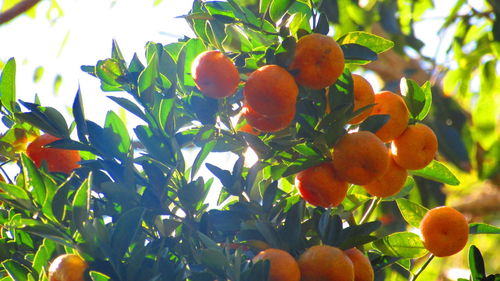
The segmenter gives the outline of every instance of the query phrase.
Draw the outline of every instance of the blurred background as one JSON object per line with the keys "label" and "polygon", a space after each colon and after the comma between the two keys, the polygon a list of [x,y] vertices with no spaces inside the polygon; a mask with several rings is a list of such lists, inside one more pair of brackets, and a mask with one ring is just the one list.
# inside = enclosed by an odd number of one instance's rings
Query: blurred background
{"label": "blurred background", "polygon": [[[398,91],[400,77],[412,78],[420,84],[430,80],[433,90],[433,113],[425,120],[438,135],[440,150],[439,158],[452,170],[461,182],[459,186],[448,186],[417,178],[417,186],[409,196],[414,200],[429,208],[445,204],[459,209],[472,221],[480,221],[500,226],[500,74],[500,2],[496,0],[358,0],[312,1],[331,7],[329,17],[335,39],[352,30],[366,30],[394,41],[396,48],[379,56],[379,60],[353,71],[364,74],[370,81],[376,91],[383,89]],[[145,63],[144,46],[150,41],[165,44],[193,34],[183,16],[191,9],[192,1],[178,0],[0,0],[0,71],[12,56],[17,61],[17,96],[22,100],[32,102],[38,94],[42,105],[56,107],[70,119],[71,105],[77,90],[81,89],[86,115],[95,122],[102,123],[108,110],[115,110],[132,128],[137,120],[121,111],[102,92],[98,80],[81,71],[81,65],[95,65],[97,61],[110,57],[112,40],[117,41],[127,61],[135,54]],[[435,259],[421,280],[455,280],[460,277],[468,279],[467,252],[445,259]],[[477,244],[485,258],[487,273],[500,272],[498,257],[499,238],[491,235],[473,235],[469,244]],[[383,204],[379,214],[385,224],[396,229],[401,227],[397,206]],[[259,5],[257,0],[234,0],[252,9]],[[232,166],[235,157],[223,154],[223,161]],[[27,11],[17,10],[23,5],[30,7]]]}

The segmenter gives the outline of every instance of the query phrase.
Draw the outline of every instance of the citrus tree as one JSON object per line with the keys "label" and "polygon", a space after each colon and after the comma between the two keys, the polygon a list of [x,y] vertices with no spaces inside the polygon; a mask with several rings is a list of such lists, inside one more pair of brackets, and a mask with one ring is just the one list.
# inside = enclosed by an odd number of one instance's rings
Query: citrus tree
{"label": "citrus tree", "polygon": [[[2,121],[8,128],[1,140],[2,161],[9,166],[0,187],[2,237],[0,241],[1,280],[272,280],[416,280],[433,260],[445,258],[463,251],[470,234],[500,234],[500,228],[484,223],[469,223],[464,215],[449,206],[428,206],[415,199],[418,181],[459,185],[459,180],[440,159],[437,135],[425,122],[434,105],[431,83],[402,78],[398,90],[375,92],[367,79],[353,72],[400,46],[392,41],[365,31],[336,27],[339,17],[350,17],[348,11],[339,11],[335,1],[194,1],[191,12],[184,17],[197,36],[165,45],[151,42],[145,47],[146,62],[135,56],[129,61],[125,60],[116,41],[112,43],[111,56],[81,69],[95,77],[110,99],[141,121],[130,129],[115,112],[109,111],[103,125],[88,119],[82,106],[83,94],[77,91],[72,108],[73,120],[66,120],[57,109],[44,105],[43,100],[17,101],[15,89],[16,62],[14,58],[5,63],[0,82]],[[479,245],[471,245],[468,254],[472,280],[498,280],[499,276],[486,271]],[[216,157],[228,153],[236,160],[227,164]],[[387,213],[398,223],[387,222]],[[258,160],[249,161],[253,152]],[[398,207],[387,212],[387,206]],[[211,174],[201,173],[205,167]]]}

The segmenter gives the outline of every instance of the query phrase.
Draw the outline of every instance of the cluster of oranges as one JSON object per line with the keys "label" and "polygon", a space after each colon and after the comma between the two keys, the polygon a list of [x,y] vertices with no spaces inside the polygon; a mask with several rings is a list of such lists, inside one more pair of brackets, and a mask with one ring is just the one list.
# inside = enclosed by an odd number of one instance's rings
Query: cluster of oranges
{"label": "cluster of oranges", "polygon": [[[276,132],[289,126],[295,116],[296,110],[296,102],[299,91],[298,85],[313,89],[322,89],[333,84],[343,72],[344,66],[344,57],[341,47],[330,37],[319,34],[311,34],[302,37],[297,41],[295,56],[288,69],[275,65],[266,65],[252,72],[245,83],[243,92],[244,98],[244,105],[242,109],[242,114],[251,128],[266,132]],[[192,75],[196,85],[201,92],[207,96],[214,98],[221,98],[233,95],[240,84],[239,72],[231,60],[218,51],[206,51],[197,56],[192,65]],[[299,73],[293,77],[289,71],[295,71]]]}
{"label": "cluster of oranges", "polygon": [[269,281],[314,281],[319,280],[352,281],[374,281],[374,272],[369,260],[361,251],[356,248],[352,248],[344,251],[336,247],[324,245],[317,245],[309,248],[296,260],[287,252],[283,250],[272,248],[264,250],[254,257],[253,261],[268,260],[270,264],[269,277]]}

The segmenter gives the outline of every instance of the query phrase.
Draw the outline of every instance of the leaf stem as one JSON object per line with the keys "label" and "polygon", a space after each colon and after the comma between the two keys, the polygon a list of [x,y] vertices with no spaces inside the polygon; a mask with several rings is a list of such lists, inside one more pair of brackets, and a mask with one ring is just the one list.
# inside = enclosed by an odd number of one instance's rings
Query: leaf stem
{"label": "leaf stem", "polygon": [[363,224],[371,215],[375,209],[380,203],[382,200],[382,198],[374,197],[371,202],[369,206],[363,215],[361,219],[358,224]]}
{"label": "leaf stem", "polygon": [[409,281],[416,281],[416,280],[420,274],[424,271],[427,266],[428,266],[435,256],[432,254],[430,254],[430,255],[424,264],[413,274]]}

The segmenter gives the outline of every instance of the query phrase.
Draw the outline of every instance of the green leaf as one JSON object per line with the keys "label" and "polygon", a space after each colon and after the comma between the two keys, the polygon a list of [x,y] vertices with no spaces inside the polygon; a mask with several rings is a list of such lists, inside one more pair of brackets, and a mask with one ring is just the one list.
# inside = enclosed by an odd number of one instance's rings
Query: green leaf
{"label": "green leaf", "polygon": [[204,145],[200,151],[197,155],[193,164],[193,166],[191,172],[191,178],[193,179],[201,166],[203,162],[211,151],[212,151],[215,146],[217,142],[218,141],[214,139],[204,144]]}
{"label": "green leaf", "polygon": [[481,281],[485,280],[486,277],[484,261],[482,255],[480,251],[475,245],[471,245],[469,249],[469,265],[471,272],[472,281]]}
{"label": "green leaf", "polygon": [[155,52],[148,62],[147,67],[143,70],[139,76],[138,80],[138,84],[139,96],[143,96],[143,95],[148,93],[152,93],[156,85],[156,80],[159,76],[159,70],[158,72],[159,62],[158,56]]}
{"label": "green leaf", "polygon": [[16,96],[16,62],[14,58],[10,58],[5,65],[1,74],[0,79],[0,100],[2,105],[8,110],[12,113],[16,112],[15,106]]}
{"label": "green leaf", "polygon": [[500,228],[495,226],[483,223],[473,223],[469,224],[469,233],[472,234],[500,234]]}
{"label": "green leaf", "polygon": [[120,141],[118,146],[118,150],[125,155],[128,153],[131,146],[131,140],[127,130],[127,128],[121,119],[117,114],[112,111],[108,111],[105,121],[105,128],[111,129],[116,135],[120,136]]}
{"label": "green leaf", "polygon": [[409,232],[398,232],[389,235],[378,240],[372,243],[374,247],[382,252],[383,254],[396,257],[407,258],[418,258],[426,254],[427,252],[420,238],[417,234]]}
{"label": "green leaf", "polygon": [[41,66],[40,66],[36,68],[34,74],[33,80],[35,83],[40,81],[40,80],[42,77],[44,72],[44,68]]}
{"label": "green leaf", "polygon": [[135,115],[143,120],[147,122],[147,118],[143,112],[136,104],[129,100],[125,98],[116,97],[110,96],[107,97],[131,113]]}
{"label": "green leaf", "polygon": [[123,69],[124,67],[120,61],[116,59],[108,59],[102,60],[97,62],[96,69],[96,73],[97,77],[101,79],[104,84],[106,84],[117,90],[121,90],[121,84],[118,80],[125,75]]}
{"label": "green leaf", "polygon": [[30,272],[28,268],[14,260],[10,259],[3,261],[2,264],[3,268],[7,271],[8,275],[12,278],[13,281],[27,281],[29,277],[27,277]]}
{"label": "green leaf", "polygon": [[427,213],[428,209],[416,203],[404,198],[400,198],[396,200],[396,202],[401,213],[406,222],[410,225],[414,227],[419,228],[420,227],[420,223],[422,219],[425,215]]}
{"label": "green leaf", "polygon": [[350,43],[341,45],[343,52],[346,65],[347,63],[363,65],[378,59],[377,53],[376,53],[367,47],[357,44]]}
{"label": "green leaf", "polygon": [[45,201],[46,193],[46,188],[43,179],[34,163],[24,154],[22,154],[21,158],[23,166],[23,171],[24,179],[26,182],[26,186],[32,187],[32,194],[34,199],[38,204],[38,206],[43,206]]}
{"label": "green leaf", "polygon": [[296,0],[273,0],[269,8],[269,15],[271,19],[275,22],[276,22],[283,17],[290,7]]}
{"label": "green leaf", "polygon": [[426,82],[421,89],[415,81],[410,79],[402,78],[400,83],[401,93],[409,110],[411,118],[418,120],[423,120],[429,112],[431,107],[432,101],[432,97],[431,86],[429,82]]}
{"label": "green leaf", "polygon": [[78,88],[78,90],[74,100],[72,108],[73,110],[73,115],[75,120],[77,131],[78,136],[80,141],[84,142],[88,142],[87,137],[88,132],[85,120],[83,104],[80,88]]}
{"label": "green leaf", "polygon": [[356,44],[364,46],[370,49],[374,52],[378,54],[386,51],[390,49],[394,46],[394,43],[391,41],[370,33],[361,31],[354,32],[350,32],[345,35],[337,41],[342,45],[345,44]]}
{"label": "green leaf", "polygon": [[455,186],[460,184],[460,182],[455,176],[443,163],[433,160],[428,166],[422,169],[418,170],[409,170],[409,173],[413,175],[418,176],[435,181],[450,185],[455,185]]}
{"label": "green leaf", "polygon": [[80,186],[77,191],[73,199],[72,205],[73,213],[72,211],[73,217],[73,222],[79,229],[83,229],[83,224],[89,220],[90,202],[90,196],[91,188],[90,188],[92,180],[90,175]]}
{"label": "green leaf", "polygon": [[107,276],[102,273],[94,271],[90,271],[89,274],[91,277],[92,281],[106,281],[111,280],[111,278]]}
{"label": "green leaf", "polygon": [[51,258],[56,248],[56,244],[52,241],[47,239],[44,239],[42,244],[38,249],[35,255],[33,262],[33,267],[39,274],[42,273],[45,268],[47,264],[49,264]]}
{"label": "green leaf", "polygon": [[378,114],[376,115],[372,115],[365,119],[361,124],[359,128],[360,131],[368,131],[374,133],[375,133],[381,128],[389,121],[390,117],[390,115],[384,114]]}
{"label": "green leaf", "polygon": [[20,187],[0,181],[0,189],[6,193],[6,195],[0,193],[0,198],[6,198],[4,199],[14,200],[19,204],[28,210],[33,209],[34,205],[33,207],[31,200],[27,191]]}
{"label": "green leaf", "polygon": [[191,76],[191,66],[193,61],[197,55],[206,50],[206,48],[203,43],[200,39],[190,39],[182,48],[180,53],[178,62],[177,67],[177,74],[180,80],[181,86],[195,86],[194,80]]}
{"label": "green leaf", "polygon": [[115,228],[112,235],[111,242],[111,248],[113,249],[114,259],[118,261],[122,259],[134,239],[135,236],[141,226],[142,220],[144,213],[144,208],[134,208],[122,214],[118,220]]}

